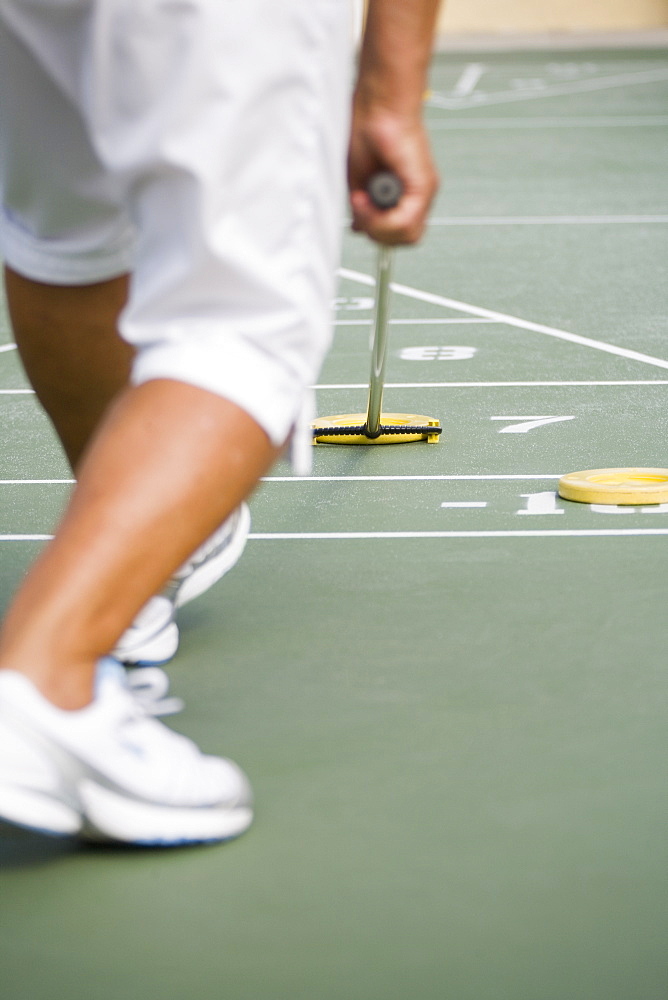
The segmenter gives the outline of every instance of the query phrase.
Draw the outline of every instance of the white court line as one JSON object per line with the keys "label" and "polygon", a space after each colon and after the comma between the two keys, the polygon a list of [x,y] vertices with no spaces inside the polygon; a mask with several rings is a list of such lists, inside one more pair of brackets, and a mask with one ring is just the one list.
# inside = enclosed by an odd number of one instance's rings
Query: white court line
{"label": "white court line", "polygon": [[[635,386],[668,385],[668,380],[637,380],[576,380],[554,381],[514,381],[456,382],[422,382],[386,383],[384,388],[481,388],[504,387],[546,387]],[[310,387],[316,390],[358,389],[368,388],[368,382],[357,383],[317,384]],[[0,395],[9,394],[34,394],[33,389],[17,390],[0,389]]]}
{"label": "white court line", "polygon": [[[540,530],[450,531],[358,532],[279,533],[251,533],[248,537],[249,541],[378,540],[469,538],[515,538],[538,537],[596,537],[647,536],[668,535],[668,528],[631,528],[629,529],[588,529]],[[48,541],[55,536],[44,534],[1,534],[0,541]]]}
{"label": "white court line", "polygon": [[459,97],[468,96],[473,92],[487,69],[484,65],[477,63],[470,63],[464,69],[453,90],[453,94]]}
{"label": "white court line", "polygon": [[54,536],[51,534],[2,534],[0,537],[0,541],[46,541],[51,540]]}
{"label": "white court line", "polygon": [[[606,381],[532,381],[492,382],[436,382],[386,383],[384,388],[412,389],[433,388],[481,388],[504,387],[579,387],[602,386],[645,386],[656,385],[661,386],[668,385],[668,380],[608,380]],[[327,384],[318,384],[312,387],[316,390],[359,389],[369,388],[367,383]]]}
{"label": "white court line", "polygon": [[546,86],[532,90],[513,90],[487,94],[478,91],[466,97],[449,97],[433,92],[427,103],[431,106],[452,110],[458,110],[530,99],[539,99],[544,97],[559,96],[664,81],[668,80],[668,69],[657,69],[640,72],[620,74],[608,77],[604,77]]}
{"label": "white court line", "polygon": [[34,394],[34,390],[30,389],[0,389],[0,394],[5,395],[21,395]]}
{"label": "white court line", "polygon": [[433,218],[429,220],[429,226],[443,227],[472,226],[500,226],[517,225],[524,226],[535,225],[539,226],[550,225],[591,225],[664,224],[668,223],[668,215],[630,215],[628,216],[523,216],[493,217],[455,217]]}
{"label": "white court line", "polygon": [[559,479],[563,473],[557,474],[509,474],[459,475],[408,475],[326,476],[308,476],[304,477],[290,476],[271,476],[263,478],[262,482],[376,482],[401,481],[405,482],[422,481],[463,481],[550,480]]}
{"label": "white court line", "polygon": [[17,345],[13,343],[9,343],[11,344],[0,345],[0,353],[8,352],[17,349]]}
{"label": "white court line", "polygon": [[[385,388],[411,389],[416,388],[482,388],[505,387],[568,387],[611,386],[635,386],[668,385],[668,380],[585,380],[557,381],[500,381],[478,382],[422,382],[386,383]],[[368,389],[368,382],[357,383],[317,384],[311,387],[316,390],[329,390]],[[34,390],[16,390],[0,389],[0,395],[11,394],[34,394]]]}
{"label": "white court line", "polygon": [[499,130],[516,128],[523,129],[586,128],[655,127],[668,125],[668,116],[660,115],[648,115],[644,116],[617,116],[549,118],[531,118],[527,117],[517,118],[508,117],[504,118],[440,119],[429,119],[428,126],[430,130],[465,130],[488,129]]}
{"label": "white court line", "polygon": [[[668,361],[572,333],[556,328],[523,320],[517,317],[465,303],[396,283],[390,286],[396,293],[413,299],[502,322],[514,327],[539,333],[622,357],[658,367],[668,369]],[[375,279],[368,275],[345,268],[339,268],[340,275],[365,285],[375,286]]]}
{"label": "white court line", "polygon": [[[543,480],[558,479],[562,474],[486,474],[482,475],[411,475],[329,476],[273,476],[263,477],[261,481],[266,482],[344,482],[355,481],[362,482],[385,481],[458,481],[517,480]],[[70,485],[75,483],[75,479],[5,479],[0,481],[0,485],[66,484]]]}
{"label": "white court line", "polygon": [[485,508],[488,506],[487,502],[477,501],[449,501],[440,503],[441,508],[453,509],[456,508]]}
{"label": "white court line", "polygon": [[360,532],[277,533],[258,533],[248,535],[249,540],[260,541],[338,540],[363,540],[464,538],[549,537],[609,537],[655,535],[668,535],[668,528],[588,529],[540,530],[450,531]]}
{"label": "white court line", "polygon": [[[428,219],[428,225],[435,227],[480,226],[535,225],[539,226],[550,225],[660,225],[668,224],[668,215],[662,214],[652,214],[648,215],[639,215],[615,216],[611,215],[589,216],[568,215],[564,216],[504,216],[434,217]],[[342,224],[346,227],[350,224],[350,219],[345,219]],[[390,322],[403,322],[391,320]]]}
{"label": "white court line", "polygon": [[[406,475],[334,476],[270,476],[261,478],[261,482],[342,482],[409,481],[478,481],[501,480],[547,480],[558,479],[563,474],[485,474],[483,475]],[[38,484],[42,485],[63,484],[70,485],[75,483],[75,479],[5,479],[0,481],[0,485],[31,485]]]}
{"label": "white court line", "polygon": [[[459,318],[430,318],[408,319],[392,319],[389,321],[390,325],[441,325],[446,324],[459,325],[472,324],[476,325],[485,324],[493,324],[499,322],[495,320],[461,317]],[[373,318],[363,319],[335,320],[333,326],[368,326],[373,324]]]}

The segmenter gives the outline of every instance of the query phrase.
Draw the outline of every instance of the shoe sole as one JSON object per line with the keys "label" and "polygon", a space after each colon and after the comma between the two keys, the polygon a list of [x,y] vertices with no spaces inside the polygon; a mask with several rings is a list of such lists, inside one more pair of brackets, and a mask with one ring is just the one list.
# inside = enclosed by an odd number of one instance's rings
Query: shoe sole
{"label": "shoe sole", "polygon": [[[244,502],[239,509],[239,520],[232,538],[219,554],[206,561],[187,578],[183,581],[176,594],[174,601],[175,610],[195,599],[209,589],[230,570],[239,560],[244,551],[251,525],[251,519],[249,507]],[[179,642],[178,626],[172,621],[153,637],[140,645],[134,650],[113,652],[125,666],[140,667],[161,666],[171,661],[178,650]]]}
{"label": "shoe sole", "polygon": [[178,650],[179,642],[179,634],[178,627],[175,622],[171,622],[156,635],[143,643],[134,651],[114,651],[113,655],[121,662],[127,666],[136,667],[144,667],[161,666],[171,661]]}
{"label": "shoe sole", "polygon": [[60,802],[34,791],[0,785],[0,819],[9,824],[51,837],[70,839],[75,837],[97,843],[124,843],[145,846],[176,846],[190,844],[219,842],[233,839],[244,833],[253,822],[253,809],[246,804],[226,809],[219,807],[178,808],[128,799],[85,778],[77,786],[83,812],[77,811]]}
{"label": "shoe sole", "polygon": [[250,511],[246,503],[242,503],[239,509],[239,519],[232,538],[219,554],[205,561],[184,580],[177,593],[175,603],[176,609],[183,606],[199,596],[225,575],[240,559],[245,547],[250,529],[251,520]]}
{"label": "shoe sole", "polygon": [[221,808],[177,808],[130,800],[91,781],[82,781],[79,790],[85,812],[85,819],[81,833],[84,838],[96,842],[112,841],[152,846],[174,846],[191,843],[204,843],[228,840],[238,837],[248,829],[254,819],[251,806],[239,806],[225,810]]}
{"label": "shoe sole", "polygon": [[0,818],[10,824],[48,836],[66,838],[76,836],[81,829],[81,817],[79,812],[48,796],[35,791],[0,785]]}

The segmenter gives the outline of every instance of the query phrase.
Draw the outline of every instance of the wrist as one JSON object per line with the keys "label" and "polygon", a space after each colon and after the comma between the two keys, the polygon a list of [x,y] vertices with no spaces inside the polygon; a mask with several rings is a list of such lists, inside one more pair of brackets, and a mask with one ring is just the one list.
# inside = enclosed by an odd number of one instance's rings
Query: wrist
{"label": "wrist", "polygon": [[408,124],[422,119],[425,84],[421,83],[409,89],[404,81],[384,78],[374,79],[367,78],[359,83],[353,94],[353,114],[372,120],[402,121]]}
{"label": "wrist", "polygon": [[421,114],[424,93],[427,88],[429,66],[431,57],[435,19],[440,0],[369,0],[367,23],[360,54],[358,78],[355,96],[355,104],[365,109],[376,109],[397,116],[413,117]]}

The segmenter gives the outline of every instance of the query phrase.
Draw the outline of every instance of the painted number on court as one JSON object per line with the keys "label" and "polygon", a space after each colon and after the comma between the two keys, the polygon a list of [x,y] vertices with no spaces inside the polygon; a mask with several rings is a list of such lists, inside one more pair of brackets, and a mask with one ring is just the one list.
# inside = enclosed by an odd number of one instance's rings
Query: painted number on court
{"label": "painted number on court", "polygon": [[333,308],[337,310],[352,311],[358,311],[371,310],[374,305],[374,299],[371,297],[353,297],[349,298],[339,297],[333,301]]}
{"label": "painted number on court", "polygon": [[516,422],[500,429],[498,433],[526,433],[536,428],[554,423],[569,421],[574,419],[574,415],[566,416],[494,416],[489,419],[493,421],[514,421]]}
{"label": "painted number on court", "polygon": [[425,346],[404,348],[399,353],[400,359],[408,361],[448,361],[471,360],[475,355],[478,348],[463,346]]}
{"label": "painted number on court", "polygon": [[545,491],[543,492],[528,494],[520,494],[526,501],[526,507],[517,511],[517,515],[533,515],[564,514],[564,509],[557,506],[557,494],[553,491]]}
{"label": "painted number on court", "polygon": [[668,513],[668,503],[662,503],[651,505],[638,507],[626,505],[604,504],[589,504],[591,510],[597,513],[610,514],[636,513],[639,509],[643,513],[649,514],[662,513]]}

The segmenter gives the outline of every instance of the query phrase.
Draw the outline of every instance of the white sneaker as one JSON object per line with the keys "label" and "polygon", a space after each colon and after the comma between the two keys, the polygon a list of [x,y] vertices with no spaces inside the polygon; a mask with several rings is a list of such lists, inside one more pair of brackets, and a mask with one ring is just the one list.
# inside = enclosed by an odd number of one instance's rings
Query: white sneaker
{"label": "white sneaker", "polygon": [[111,655],[127,666],[143,666],[164,664],[172,658],[178,649],[179,633],[175,618],[176,610],[206,591],[236,564],[244,549],[250,528],[250,510],[243,502],[232,514],[177,572],[161,594],[149,600],[130,627],[123,635]]}
{"label": "white sneaker", "polygon": [[252,820],[252,798],[249,783],[237,765],[226,759],[203,755],[194,743],[149,716],[126,687],[123,668],[110,659],[100,660],[94,701],[79,711],[62,711],[47,701],[24,675],[8,670],[0,671],[0,818],[54,836],[79,836],[85,839],[162,846],[225,840],[245,832]]}

